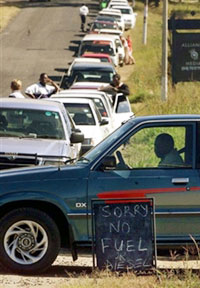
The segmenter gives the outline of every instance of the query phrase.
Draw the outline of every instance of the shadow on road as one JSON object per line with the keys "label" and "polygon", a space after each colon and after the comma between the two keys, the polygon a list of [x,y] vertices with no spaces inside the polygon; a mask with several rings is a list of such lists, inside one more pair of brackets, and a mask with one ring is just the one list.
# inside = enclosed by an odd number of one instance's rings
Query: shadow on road
{"label": "shadow on road", "polygon": [[[92,274],[93,270],[93,268],[88,266],[82,266],[84,267],[78,266],[52,265],[48,270],[41,274],[30,275],[32,276],[30,277],[40,277],[65,278],[74,277],[72,278],[77,278],[81,275],[87,274],[88,275]],[[0,275],[17,275],[15,274],[7,271],[1,267],[0,268]]]}

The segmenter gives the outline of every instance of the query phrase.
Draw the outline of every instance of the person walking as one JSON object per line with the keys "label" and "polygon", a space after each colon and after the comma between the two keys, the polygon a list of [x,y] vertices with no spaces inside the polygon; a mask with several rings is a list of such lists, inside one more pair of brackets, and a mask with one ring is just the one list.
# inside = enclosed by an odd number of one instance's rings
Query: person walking
{"label": "person walking", "polygon": [[128,59],[127,64],[135,64],[135,60],[132,54],[132,41],[130,35],[128,35],[126,40],[128,45]]}
{"label": "person walking", "polygon": [[86,19],[89,12],[89,11],[88,7],[84,4],[80,7],[79,13],[80,11],[81,23],[81,31],[84,32],[85,30]]}
{"label": "person walking", "polygon": [[9,96],[9,97],[16,98],[25,98],[23,94],[21,92],[22,84],[21,80],[15,79],[11,81],[10,87],[12,92]]}
{"label": "person walking", "polygon": [[26,88],[25,93],[29,97],[38,99],[41,98],[47,98],[51,96],[51,95],[55,93],[59,90],[59,86],[52,80],[50,79],[46,73],[42,73],[41,75],[40,73],[39,83],[37,83],[33,84]]}

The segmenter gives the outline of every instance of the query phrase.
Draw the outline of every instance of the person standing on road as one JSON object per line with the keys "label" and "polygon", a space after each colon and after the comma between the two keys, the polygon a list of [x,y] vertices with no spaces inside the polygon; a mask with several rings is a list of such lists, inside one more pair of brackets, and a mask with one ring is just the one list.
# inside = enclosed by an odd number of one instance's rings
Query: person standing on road
{"label": "person standing on road", "polygon": [[86,18],[89,12],[89,11],[88,7],[84,4],[80,7],[79,13],[80,11],[81,23],[81,31],[84,32],[85,30]]}
{"label": "person standing on road", "polygon": [[12,91],[12,92],[9,96],[9,97],[16,98],[25,98],[23,94],[22,94],[20,90],[21,90],[22,86],[22,82],[19,80],[15,79],[11,81],[11,83],[10,87]]}
{"label": "person standing on road", "polygon": [[[43,98],[47,98],[51,96],[52,94],[56,93],[59,89],[59,87],[54,81],[50,79],[46,73],[42,73],[40,76],[39,81],[39,83],[33,84],[26,88],[25,93],[27,95],[32,98],[37,98],[35,99]],[[49,83],[50,85],[46,84]]]}

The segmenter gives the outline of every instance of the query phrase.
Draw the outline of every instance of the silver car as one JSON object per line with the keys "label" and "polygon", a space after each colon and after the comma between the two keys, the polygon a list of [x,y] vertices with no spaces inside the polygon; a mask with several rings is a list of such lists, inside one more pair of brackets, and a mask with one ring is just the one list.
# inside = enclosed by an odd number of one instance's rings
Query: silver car
{"label": "silver car", "polygon": [[83,139],[84,137],[80,130],[76,130],[73,122],[61,103],[52,102],[44,100],[21,99],[11,98],[2,98],[0,105],[0,169],[4,169],[29,165],[58,164],[63,164],[71,161],[71,159],[78,157]]}

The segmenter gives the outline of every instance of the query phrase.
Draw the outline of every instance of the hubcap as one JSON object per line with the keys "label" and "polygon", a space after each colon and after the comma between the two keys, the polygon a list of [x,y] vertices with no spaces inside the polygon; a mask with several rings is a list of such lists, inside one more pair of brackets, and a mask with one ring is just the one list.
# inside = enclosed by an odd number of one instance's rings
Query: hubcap
{"label": "hubcap", "polygon": [[48,247],[48,237],[46,232],[43,227],[39,224],[33,221],[28,221],[24,220],[15,223],[8,229],[5,235],[4,240],[4,247],[7,254],[14,262],[25,265],[29,265],[37,262],[44,256],[47,251]]}

